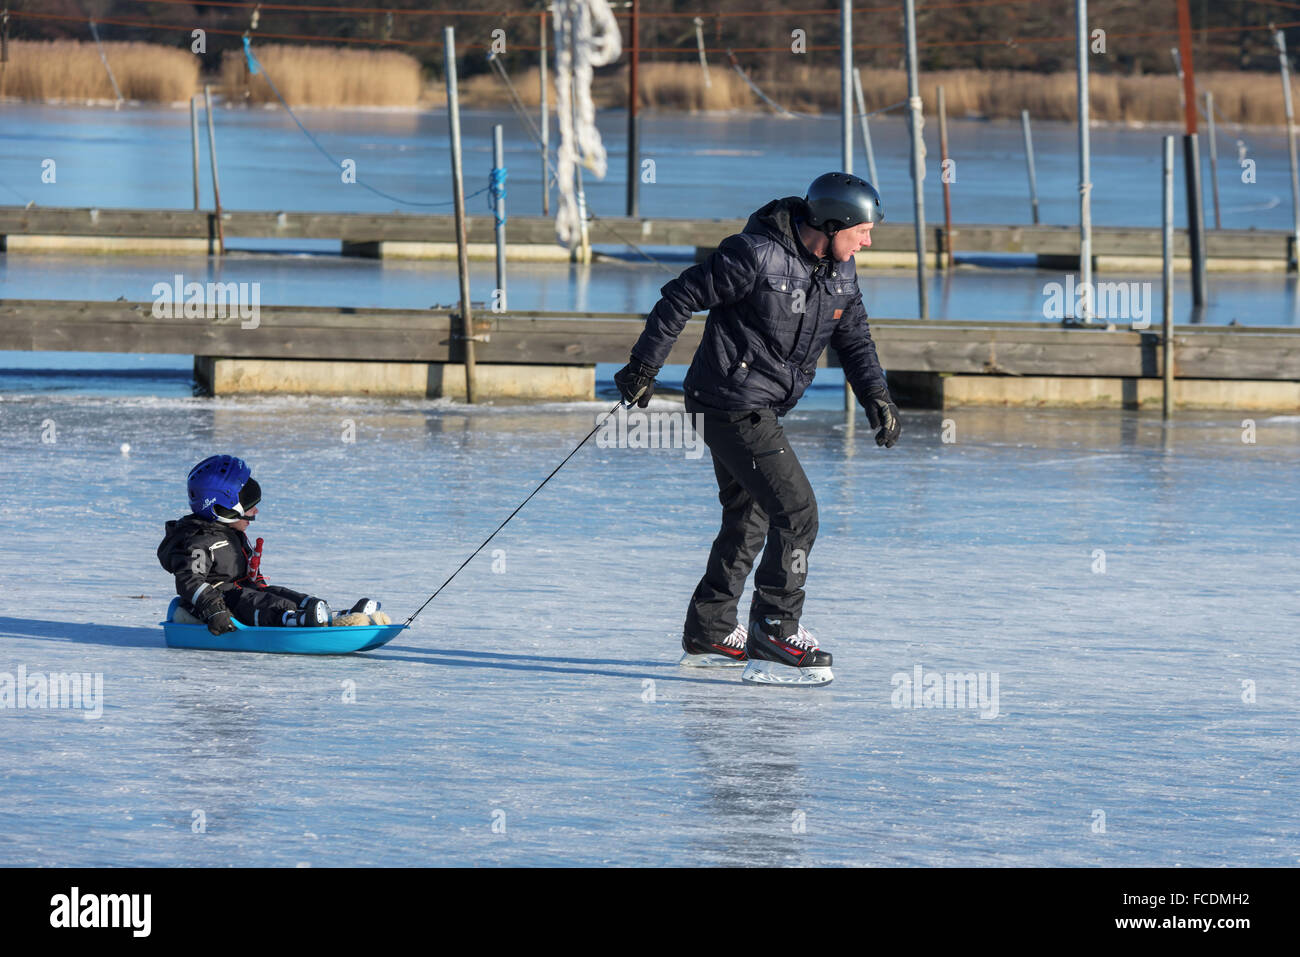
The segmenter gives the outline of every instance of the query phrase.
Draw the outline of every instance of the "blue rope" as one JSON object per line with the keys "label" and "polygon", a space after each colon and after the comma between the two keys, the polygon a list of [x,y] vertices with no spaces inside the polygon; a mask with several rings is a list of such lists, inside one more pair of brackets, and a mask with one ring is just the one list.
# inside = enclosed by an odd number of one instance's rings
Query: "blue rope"
{"label": "blue rope", "polygon": [[[261,73],[277,98],[298,127],[319,152],[329,160],[337,170],[343,164],[333,156],[302,123],[282,95],[270,76],[257,60],[251,49],[250,38],[245,36],[243,40],[244,49],[250,73],[254,75]],[[385,192],[364,182],[358,177],[354,182],[374,194],[399,204],[422,207],[442,207],[454,205],[455,200],[439,202],[426,202],[407,200]],[[470,194],[466,198],[471,198],[489,190],[490,186]]]}
{"label": "blue rope", "polygon": [[490,210],[494,215],[496,227],[504,226],[507,221],[506,215],[497,216],[496,212],[498,200],[503,204],[507,193],[506,188],[507,168],[501,167],[493,167],[490,174],[488,189],[489,193],[488,201]]}

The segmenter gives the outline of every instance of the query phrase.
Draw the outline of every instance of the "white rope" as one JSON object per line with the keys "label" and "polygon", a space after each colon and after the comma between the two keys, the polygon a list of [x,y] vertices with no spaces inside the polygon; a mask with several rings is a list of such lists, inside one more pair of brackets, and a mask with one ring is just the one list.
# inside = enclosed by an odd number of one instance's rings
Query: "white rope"
{"label": "white rope", "polygon": [[557,104],[556,109],[560,138],[557,150],[556,180],[559,197],[556,220],[557,237],[562,244],[570,246],[581,236],[582,218],[578,200],[577,167],[579,163],[598,177],[604,178],[607,170],[607,155],[595,121],[595,109],[591,94],[593,67],[610,64],[621,55],[622,47],[618,26],[607,0],[554,0],[554,23],[557,36],[555,66]]}

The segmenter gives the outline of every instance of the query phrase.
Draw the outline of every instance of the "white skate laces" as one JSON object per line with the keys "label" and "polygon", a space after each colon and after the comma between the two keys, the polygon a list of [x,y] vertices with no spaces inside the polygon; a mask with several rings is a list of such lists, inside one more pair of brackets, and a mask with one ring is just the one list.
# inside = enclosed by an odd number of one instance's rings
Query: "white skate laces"
{"label": "white skate laces", "polygon": [[744,626],[739,625],[719,643],[729,647],[742,650],[746,648],[747,644],[747,632]]}
{"label": "white skate laces", "polygon": [[[819,649],[818,640],[800,623],[796,634],[782,640],[804,650]],[[764,619],[765,623],[769,625],[780,626],[779,620],[773,619]]]}

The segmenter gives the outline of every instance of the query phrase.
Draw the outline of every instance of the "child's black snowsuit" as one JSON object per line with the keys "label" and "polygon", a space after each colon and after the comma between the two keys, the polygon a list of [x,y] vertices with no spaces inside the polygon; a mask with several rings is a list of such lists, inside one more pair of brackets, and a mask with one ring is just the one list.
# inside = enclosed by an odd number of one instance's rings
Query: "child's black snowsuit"
{"label": "child's black snowsuit", "polygon": [[192,514],[166,524],[166,536],[156,551],[162,567],[175,576],[177,592],[185,609],[206,621],[224,605],[237,620],[248,626],[281,626],[296,624],[297,613],[311,597],[284,587],[268,585],[260,572],[250,572],[249,565],[254,551],[244,533],[229,526]]}

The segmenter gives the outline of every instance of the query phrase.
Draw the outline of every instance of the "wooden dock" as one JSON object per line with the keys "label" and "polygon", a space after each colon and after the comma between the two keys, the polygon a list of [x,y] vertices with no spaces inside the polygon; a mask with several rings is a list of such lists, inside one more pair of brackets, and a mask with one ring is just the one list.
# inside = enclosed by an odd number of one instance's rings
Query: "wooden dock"
{"label": "wooden dock", "polygon": [[[215,214],[203,211],[2,206],[0,210],[0,249],[23,250],[56,249],[205,251],[217,235]],[[409,256],[439,258],[455,248],[454,222],[449,215],[236,211],[225,211],[220,219],[226,239],[295,240],[330,240],[340,242],[343,253],[362,256]],[[1078,226],[966,224],[954,226],[950,237],[942,225],[927,226],[927,249],[941,264],[950,245],[957,254],[1032,254],[1037,264],[1057,268],[1077,268],[1079,253]],[[629,244],[691,248],[702,254],[744,227],[744,219],[641,219],[600,217],[589,222],[592,244],[622,246]],[[1288,230],[1207,230],[1206,241],[1210,269],[1285,270],[1294,263],[1293,236]],[[1093,251],[1098,269],[1159,269],[1161,242],[1159,228],[1098,226],[1093,230]],[[859,264],[893,266],[915,264],[913,229],[909,223],[884,223],[873,231],[873,248],[859,256]],[[512,249],[548,250],[553,257],[566,258],[568,253],[556,245],[553,219],[533,216],[511,216],[506,231]],[[467,217],[468,242],[486,252],[494,242],[492,215]],[[1186,230],[1175,231],[1175,257],[1185,259],[1189,256]]]}
{"label": "wooden dock", "polygon": [[[275,363],[321,364],[321,385],[296,387],[288,391],[385,392],[383,382],[411,369],[419,389],[425,368],[461,362],[462,345],[453,335],[457,320],[453,311],[262,306],[253,321],[236,315],[210,318],[156,318],[152,303],[27,300],[0,301],[0,350],[166,353],[194,355],[210,370],[215,362],[246,363],[248,391],[275,391]],[[880,357],[898,391],[919,404],[944,406],[958,403],[1102,405],[1144,405],[1160,384],[1163,351],[1159,329],[1066,328],[1050,323],[875,319],[870,321]],[[1214,327],[1187,325],[1175,328],[1176,371],[1184,405],[1217,408],[1300,409],[1300,328]],[[596,363],[624,363],[645,319],[640,314],[475,311],[476,359],[480,365],[509,368],[508,380],[524,383],[530,370],[593,368]],[[688,364],[704,330],[699,316],[687,325],[668,362]],[[545,388],[521,388],[520,395],[546,398]],[[829,353],[819,364],[835,364]]]}

